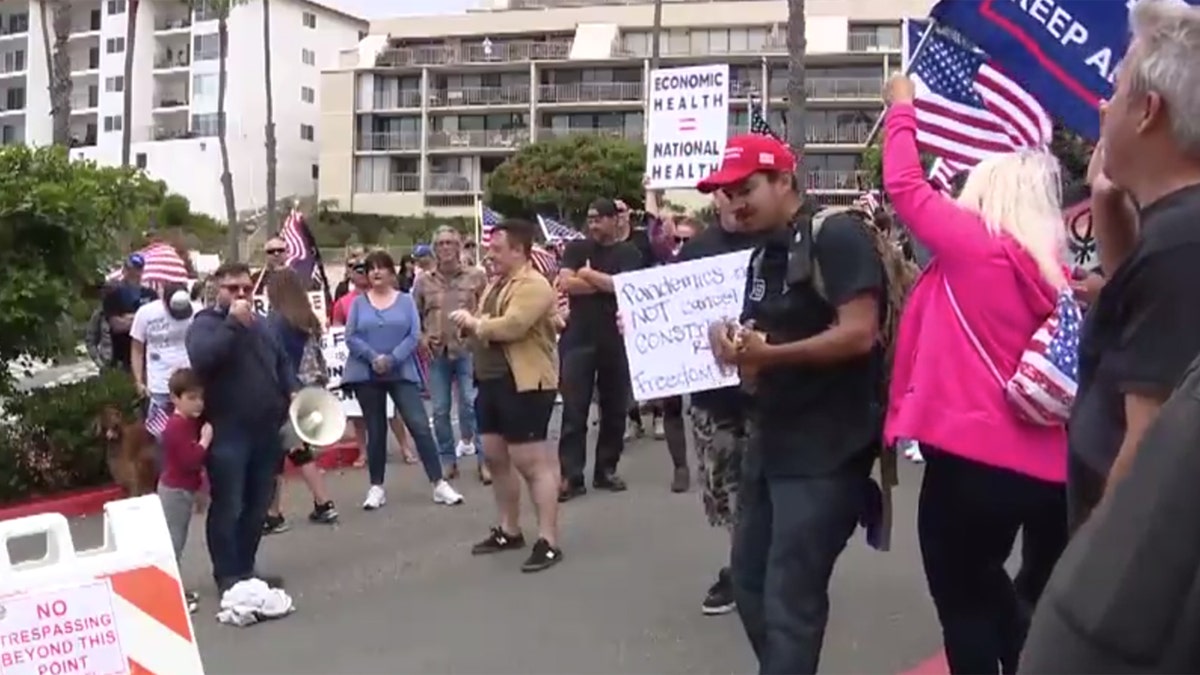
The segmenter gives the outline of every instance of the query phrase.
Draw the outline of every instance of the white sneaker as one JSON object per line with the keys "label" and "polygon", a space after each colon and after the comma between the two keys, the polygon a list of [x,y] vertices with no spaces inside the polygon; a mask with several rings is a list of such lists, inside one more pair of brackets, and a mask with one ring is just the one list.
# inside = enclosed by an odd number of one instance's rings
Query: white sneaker
{"label": "white sneaker", "polygon": [[433,502],[445,505],[454,505],[461,504],[464,500],[463,496],[459,493],[445,480],[440,480],[435,484],[433,492]]}
{"label": "white sneaker", "polygon": [[653,424],[653,435],[656,440],[661,440],[665,438],[665,434],[664,421],[662,417],[655,417]]}
{"label": "white sneaker", "polygon": [[459,441],[456,448],[456,457],[471,456],[476,455],[476,447],[473,442],[463,441]]}
{"label": "white sneaker", "polygon": [[386,495],[383,487],[379,485],[372,485],[369,489],[362,506],[363,510],[375,510],[386,504]]}

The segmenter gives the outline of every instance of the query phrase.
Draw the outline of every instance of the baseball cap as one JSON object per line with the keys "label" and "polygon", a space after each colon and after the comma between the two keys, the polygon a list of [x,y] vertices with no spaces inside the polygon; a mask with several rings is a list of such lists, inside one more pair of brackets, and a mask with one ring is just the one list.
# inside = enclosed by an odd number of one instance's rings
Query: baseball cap
{"label": "baseball cap", "polygon": [[126,261],[126,266],[130,268],[139,269],[143,269],[145,266],[145,260],[142,254],[138,253],[134,253],[129,255]]}
{"label": "baseball cap", "polygon": [[602,197],[594,200],[589,204],[589,211],[595,211],[598,217],[613,217],[618,215],[618,209],[614,200]]}
{"label": "baseball cap", "polygon": [[428,244],[417,244],[413,250],[413,255],[418,258],[423,257],[430,256],[434,253]]}
{"label": "baseball cap", "polygon": [[796,160],[790,149],[783,143],[769,136],[761,134],[742,134],[728,139],[720,168],[698,183],[697,190],[703,193],[710,193],[739,182],[753,174],[762,171],[791,172],[795,170]]}

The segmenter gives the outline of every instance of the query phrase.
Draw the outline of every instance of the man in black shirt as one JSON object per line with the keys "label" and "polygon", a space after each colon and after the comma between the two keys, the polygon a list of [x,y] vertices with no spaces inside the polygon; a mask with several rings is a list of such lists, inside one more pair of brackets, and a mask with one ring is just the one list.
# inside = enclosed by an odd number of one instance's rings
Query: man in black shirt
{"label": "man in black shirt", "polygon": [[616,492],[627,488],[615,472],[623,449],[626,412],[630,396],[629,374],[624,345],[617,324],[617,303],[612,284],[612,275],[642,268],[642,257],[636,247],[618,239],[618,209],[612,200],[600,198],[591,204],[587,213],[589,238],[569,242],[562,257],[557,286],[569,295],[569,320],[560,342],[561,363],[562,425],[559,449],[563,482],[560,499],[565,501],[585,493],[584,475],[588,416],[594,387],[598,401],[600,419],[593,471],[593,487]]}
{"label": "man in black shirt", "polygon": [[[728,530],[732,535],[737,523],[736,501],[746,440],[747,395],[739,386],[691,393],[689,410],[701,484],[704,509],[710,525]],[[757,234],[741,232],[724,199],[718,194],[720,221],[697,234],[684,244],[678,255],[678,261],[694,260],[754,248],[761,237]],[[723,566],[702,602],[702,611],[709,615],[729,613],[735,606],[730,569]]]}
{"label": "man in black shirt", "polygon": [[[1079,384],[1069,426],[1068,507],[1072,530],[1083,521],[1109,488],[1128,472],[1142,436],[1191,360],[1200,352],[1200,304],[1195,297],[1200,278],[1200,140],[1183,129],[1200,116],[1190,84],[1168,73],[1152,83],[1135,77],[1138,63],[1152,57],[1147,50],[1163,50],[1153,56],[1157,65],[1175,54],[1157,43],[1157,37],[1139,42],[1139,30],[1156,37],[1155,26],[1166,23],[1188,26],[1200,36],[1200,8],[1146,3],[1133,10],[1134,39],[1117,78],[1114,98],[1104,106],[1101,141],[1088,169],[1092,192],[1092,221],[1105,282],[1086,320],[1080,347]],[[1184,74],[1195,68],[1194,61],[1170,64]]]}
{"label": "man in black shirt", "polygon": [[102,296],[102,316],[110,326],[113,365],[127,371],[131,371],[131,349],[132,343],[130,332],[134,314],[142,305],[157,299],[157,295],[152,289],[142,286],[142,277],[145,265],[145,258],[139,253],[133,253],[127,258],[122,271],[122,279],[106,287]]}
{"label": "man in black shirt", "polygon": [[766,241],[754,250],[748,272],[743,321],[753,325],[733,339],[716,333],[713,348],[719,361],[740,367],[743,383],[753,387],[750,428],[732,557],[734,594],[740,616],[763,673],[816,673],[828,615],[828,586],[836,561],[865,510],[870,468],[881,441],[882,350],[878,341],[885,286],[884,272],[871,235],[859,218],[844,214],[829,215],[814,241],[811,215],[796,187],[795,159],[786,146],[771,137],[750,134],[729,139],[721,168],[697,187],[702,191],[724,190],[739,221],[749,231],[762,231]]}

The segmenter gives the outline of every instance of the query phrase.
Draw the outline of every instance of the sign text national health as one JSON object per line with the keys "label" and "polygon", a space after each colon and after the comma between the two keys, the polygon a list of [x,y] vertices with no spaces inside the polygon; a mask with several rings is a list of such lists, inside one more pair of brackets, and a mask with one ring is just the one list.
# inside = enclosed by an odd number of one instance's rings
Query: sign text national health
{"label": "sign text national health", "polygon": [[723,154],[728,128],[729,68],[727,64],[660,69],[650,72],[649,135],[647,146],[647,165],[648,185],[650,189],[675,188],[691,188],[718,168]]}

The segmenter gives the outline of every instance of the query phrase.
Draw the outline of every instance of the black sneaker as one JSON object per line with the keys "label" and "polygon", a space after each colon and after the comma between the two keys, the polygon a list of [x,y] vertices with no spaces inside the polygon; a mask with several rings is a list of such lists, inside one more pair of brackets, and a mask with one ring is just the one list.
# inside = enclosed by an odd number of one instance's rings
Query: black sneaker
{"label": "black sneaker", "polygon": [[285,582],[282,576],[273,574],[267,574],[255,572],[251,578],[256,578],[264,582],[269,588],[276,589],[281,589],[285,587]]}
{"label": "black sneaker", "polygon": [[582,483],[568,482],[560,488],[558,500],[561,504],[567,502],[577,497],[584,496],[587,492],[587,487]]}
{"label": "black sneaker", "polygon": [[593,488],[613,492],[622,492],[627,490],[627,485],[621,478],[614,473],[608,473],[595,476],[593,483]]}
{"label": "black sneaker", "polygon": [[310,522],[322,524],[332,524],[337,522],[339,515],[334,506],[333,501],[329,501],[323,504],[314,504],[314,508],[308,517]]}
{"label": "black sneaker", "polygon": [[185,604],[189,613],[193,614],[197,612],[199,604],[199,596],[197,592],[193,591],[185,591],[184,596],[185,600]]}
{"label": "black sneaker", "polygon": [[529,558],[523,563],[521,568],[522,572],[529,573],[541,571],[551,567],[561,561],[562,557],[562,553],[560,549],[551,545],[544,538],[539,538],[534,544]]}
{"label": "black sneaker", "polygon": [[732,584],[728,568],[723,568],[720,572],[716,581],[709,589],[702,603],[702,612],[706,615],[720,615],[728,613],[734,610],[736,606],[733,597]]}
{"label": "black sneaker", "polygon": [[280,515],[268,515],[263,525],[263,535],[269,535],[282,533],[290,530],[290,524],[288,524],[284,516]]}
{"label": "black sneaker", "polygon": [[523,548],[526,543],[522,533],[511,535],[506,533],[499,527],[492,527],[488,537],[472,546],[471,555],[482,555]]}

